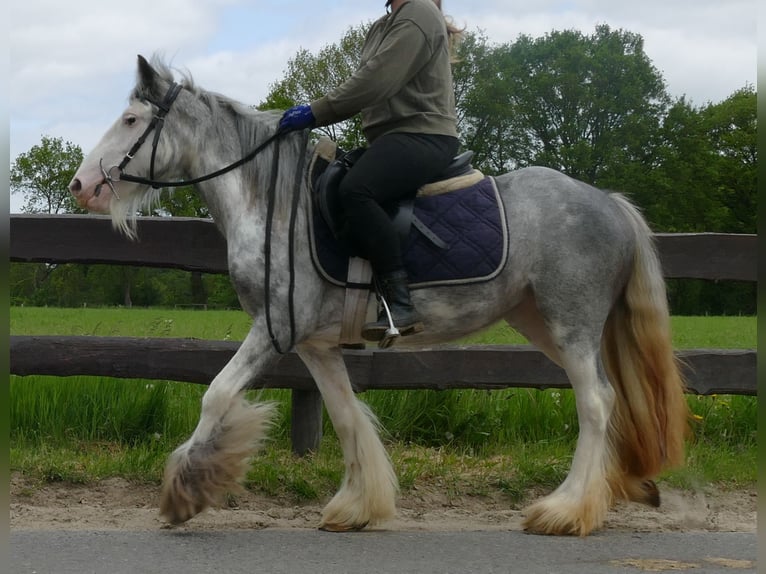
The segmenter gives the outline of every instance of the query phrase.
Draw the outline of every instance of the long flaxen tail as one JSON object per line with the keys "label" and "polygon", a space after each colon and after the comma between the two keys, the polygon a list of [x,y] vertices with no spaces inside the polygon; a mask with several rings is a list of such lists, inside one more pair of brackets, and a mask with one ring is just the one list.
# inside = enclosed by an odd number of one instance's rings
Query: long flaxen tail
{"label": "long flaxen tail", "polygon": [[611,194],[635,230],[636,241],[633,271],[622,296],[613,309],[606,323],[602,340],[602,354],[606,370],[617,397],[608,432],[608,440],[616,467],[609,470],[609,481],[613,496],[659,506],[659,494],[652,479],[665,468],[683,465],[684,459],[684,444],[688,431],[688,410],[679,362],[673,351],[667,297],[662,270],[651,231],[639,211],[621,194]]}

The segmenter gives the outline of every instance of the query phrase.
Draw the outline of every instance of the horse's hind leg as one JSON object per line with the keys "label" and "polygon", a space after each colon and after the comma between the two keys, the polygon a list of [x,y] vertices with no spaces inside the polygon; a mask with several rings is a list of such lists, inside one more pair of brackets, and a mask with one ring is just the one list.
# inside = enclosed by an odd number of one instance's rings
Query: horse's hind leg
{"label": "horse's hind leg", "polygon": [[352,389],[341,351],[338,347],[328,347],[320,343],[303,342],[297,346],[297,352],[310,371],[321,393],[341,445],[345,463],[345,475],[340,489],[324,509],[320,526],[323,530],[340,531],[357,530],[393,517],[395,513],[395,498],[398,488],[396,476],[384,447],[379,437],[376,419],[367,406],[356,398]]}
{"label": "horse's hind leg", "polygon": [[506,322],[546,355],[554,363],[561,366],[561,360],[558,349],[537,307],[535,296],[530,290],[526,297],[515,306],[505,317]]}
{"label": "horse's hind leg", "polygon": [[250,457],[261,443],[272,418],[272,404],[250,404],[243,398],[243,391],[274,355],[258,330],[252,330],[232,359],[215,378],[203,397],[201,416],[197,426],[190,439],[176,449],[169,458],[166,466],[160,502],[160,512],[172,525],[185,522],[209,506],[217,504],[225,493],[237,488],[247,469]]}
{"label": "horse's hind leg", "polygon": [[[559,319],[546,321],[538,306],[536,295],[531,291],[505,318],[508,323],[518,330],[553,361],[565,369],[575,393],[580,431],[571,469],[565,481],[552,494],[529,507],[526,511],[525,527],[531,531],[548,534],[574,534],[585,535],[602,524],[612,500],[609,478],[614,466],[614,459],[607,437],[608,426],[615,401],[615,393],[606,376],[600,353],[600,324],[598,318],[608,312],[598,304],[563,305],[557,300],[558,313],[549,310],[547,315]],[[587,314],[577,310],[589,307],[592,311]]]}
{"label": "horse's hind leg", "polygon": [[590,344],[582,343],[571,345],[559,351],[562,363],[571,381],[575,394],[579,426],[579,434],[572,464],[567,478],[553,493],[526,509],[525,527],[530,531],[547,534],[572,534],[584,536],[601,526],[612,501],[612,496],[608,481],[608,477],[614,463],[611,450],[607,442],[607,431],[615,399],[615,394],[605,375],[600,356],[598,344],[596,340]]}

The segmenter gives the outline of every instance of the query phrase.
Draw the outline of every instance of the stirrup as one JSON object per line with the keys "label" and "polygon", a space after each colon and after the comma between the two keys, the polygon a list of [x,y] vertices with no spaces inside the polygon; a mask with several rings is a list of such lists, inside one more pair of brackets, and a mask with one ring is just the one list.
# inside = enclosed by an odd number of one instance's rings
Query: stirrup
{"label": "stirrup", "polygon": [[378,348],[385,349],[391,347],[396,340],[402,335],[399,330],[395,325],[390,310],[385,297],[381,296],[380,298],[389,324],[389,328],[386,331],[383,336],[378,342]]}

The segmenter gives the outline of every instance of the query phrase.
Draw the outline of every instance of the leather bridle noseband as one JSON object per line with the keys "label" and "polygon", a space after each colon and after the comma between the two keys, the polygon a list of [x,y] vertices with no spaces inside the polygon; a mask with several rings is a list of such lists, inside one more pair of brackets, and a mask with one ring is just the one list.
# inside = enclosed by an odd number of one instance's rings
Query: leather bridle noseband
{"label": "leather bridle noseband", "polygon": [[[113,194],[119,198],[112,182],[121,180],[148,185],[155,189],[163,187],[178,187],[191,185],[215,178],[236,168],[251,160],[261,151],[275,140],[290,131],[279,129],[245,156],[233,163],[212,173],[191,180],[167,182],[154,180],[154,164],[159,139],[165,118],[182,88],[180,84],[173,82],[161,103],[147,99],[159,109],[145,130],[118,165],[105,171],[101,159],[99,163],[105,183],[109,186]],[[283,349],[273,331],[271,317],[271,293],[270,289],[271,273],[271,238],[276,198],[276,189],[279,159],[279,147],[277,146],[274,153],[271,177],[267,195],[267,210],[264,247],[265,264],[264,275],[264,303],[267,328],[273,346],[279,354],[285,354],[294,346],[296,339],[296,330],[294,306],[295,276],[295,230],[302,179],[301,175],[305,167],[306,154],[301,154],[291,204],[288,236],[289,270],[288,297],[288,312],[290,328],[290,339],[288,348]],[[147,139],[154,129],[150,166],[149,179],[124,173],[124,169]],[[304,146],[307,144],[310,130],[303,130]],[[95,194],[99,196],[102,184],[98,184]],[[116,179],[110,174],[115,168],[118,172]]]}

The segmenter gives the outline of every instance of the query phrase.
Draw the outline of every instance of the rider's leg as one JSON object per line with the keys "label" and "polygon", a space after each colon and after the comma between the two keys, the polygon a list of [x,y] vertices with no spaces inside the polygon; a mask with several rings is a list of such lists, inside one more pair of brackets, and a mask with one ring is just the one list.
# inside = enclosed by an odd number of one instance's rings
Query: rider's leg
{"label": "rider's leg", "polygon": [[[340,198],[343,206],[348,240],[353,243],[360,254],[370,260],[379,288],[386,299],[395,324],[403,335],[422,330],[422,323],[411,302],[399,237],[382,205],[414,194],[420,186],[431,181],[448,166],[458,149],[458,139],[449,136],[401,133],[389,133],[375,140],[347,174],[340,186]],[[383,311],[377,321],[365,326],[362,335],[369,340],[380,340],[388,328],[387,316]]]}

